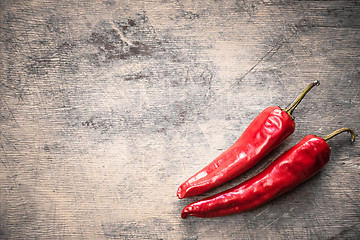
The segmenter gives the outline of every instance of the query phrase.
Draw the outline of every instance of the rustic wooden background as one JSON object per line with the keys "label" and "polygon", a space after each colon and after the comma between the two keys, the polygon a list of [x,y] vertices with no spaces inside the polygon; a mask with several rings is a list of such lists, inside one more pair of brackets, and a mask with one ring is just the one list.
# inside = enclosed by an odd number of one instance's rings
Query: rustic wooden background
{"label": "rustic wooden background", "polygon": [[[180,216],[181,209],[191,202],[233,186],[256,174],[280,154],[308,134],[325,135],[340,127],[351,127],[358,133],[360,129],[359,111],[360,107],[360,3],[356,1],[290,1],[274,0],[252,1],[186,1],[164,0],[160,1],[70,0],[63,1],[17,0],[0,0],[0,7],[0,122],[0,239],[360,239],[360,142],[350,143],[350,135],[343,134],[329,142],[332,149],[331,160],[321,173],[287,194],[255,210],[230,216],[210,219],[189,218],[183,221]],[[178,186],[233,143],[256,115],[269,105],[286,107],[310,82],[318,79],[322,85],[313,89],[295,111],[296,127],[294,134],[253,169],[213,191],[190,199],[178,200],[175,194]]]}

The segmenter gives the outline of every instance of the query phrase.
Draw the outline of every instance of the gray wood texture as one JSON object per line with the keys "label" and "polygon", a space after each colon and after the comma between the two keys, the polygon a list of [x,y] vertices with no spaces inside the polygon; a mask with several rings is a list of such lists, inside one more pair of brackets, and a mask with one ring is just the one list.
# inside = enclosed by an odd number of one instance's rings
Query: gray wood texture
{"label": "gray wood texture", "polygon": [[[360,156],[360,141],[351,144],[349,135],[343,134],[329,142],[332,152],[330,162],[319,174],[290,192],[257,209],[239,214],[211,219],[189,218],[185,220],[180,218],[181,209],[189,203],[237,185],[260,171],[284,151],[308,134],[323,136],[340,127],[351,127],[359,134],[360,85],[359,48],[360,6],[358,1],[177,1],[167,0],[159,1],[71,0],[61,1],[1,0],[0,5],[0,197],[0,239],[360,239],[360,233]],[[313,80],[319,80],[322,84],[312,90],[294,112],[296,129],[293,135],[252,169],[237,178],[210,192],[197,197],[181,200],[176,197],[177,186],[234,143],[254,117],[267,107],[273,105],[285,107]]]}

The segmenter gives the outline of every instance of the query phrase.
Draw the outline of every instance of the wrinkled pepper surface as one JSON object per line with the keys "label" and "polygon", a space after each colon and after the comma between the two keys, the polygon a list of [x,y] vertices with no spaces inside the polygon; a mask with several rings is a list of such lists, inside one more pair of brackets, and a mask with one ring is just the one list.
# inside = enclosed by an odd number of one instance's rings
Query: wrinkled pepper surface
{"label": "wrinkled pepper surface", "polygon": [[291,105],[291,106],[285,109],[275,106],[268,107],[259,114],[250,124],[239,138],[234,144],[201,170],[191,177],[180,186],[177,191],[177,195],[179,199],[198,195],[208,191],[232,179],[251,168],[253,166],[294,132],[295,126],[295,122],[291,114],[308,92],[315,86],[319,86],[319,81],[315,81],[309,85]]}
{"label": "wrinkled pepper surface", "polygon": [[295,187],[299,184],[310,178],[318,172],[329,160],[331,151],[326,141],[340,133],[346,131],[352,133],[352,141],[355,141],[355,133],[350,129],[346,128],[342,128],[325,137],[324,139],[313,135],[307,135],[302,140],[279,157],[260,173],[237,186],[223,192],[188,205],[183,210],[181,215],[183,219],[189,215],[199,217],[214,217],[237,213],[252,209],[264,204]]}

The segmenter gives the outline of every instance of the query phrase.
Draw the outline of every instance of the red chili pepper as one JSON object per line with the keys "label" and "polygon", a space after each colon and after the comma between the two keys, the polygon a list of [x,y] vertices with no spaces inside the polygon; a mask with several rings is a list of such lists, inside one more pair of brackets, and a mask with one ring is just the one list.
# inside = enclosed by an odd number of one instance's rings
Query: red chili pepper
{"label": "red chili pepper", "polygon": [[234,144],[214,160],[201,170],[182,184],[177,191],[178,199],[199,195],[228,181],[251,168],[255,164],[295,131],[295,122],[291,115],[293,111],[309,91],[315,86],[320,85],[319,81],[315,81],[309,85],[291,105],[289,108],[284,109],[274,106],[267,108],[257,116]]}
{"label": "red chili pepper", "polygon": [[213,217],[226,215],[241,212],[255,208],[266,203],[271,200],[288,191],[311,177],[315,174],[329,161],[330,155],[330,148],[327,143],[328,140],[339,133],[346,131],[352,133],[352,141],[355,141],[355,133],[350,129],[346,128],[342,128],[325,137],[324,139],[313,135],[307,135],[297,144],[284,153],[259,174],[237,186],[233,188],[223,192],[188,205],[183,210],[181,215],[183,219],[190,215],[200,217]]}

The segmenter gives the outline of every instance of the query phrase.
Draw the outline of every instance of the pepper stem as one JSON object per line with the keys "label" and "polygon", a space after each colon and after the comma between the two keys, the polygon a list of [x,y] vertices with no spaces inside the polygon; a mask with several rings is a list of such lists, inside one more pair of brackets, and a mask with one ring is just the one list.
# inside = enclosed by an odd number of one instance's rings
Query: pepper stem
{"label": "pepper stem", "polygon": [[331,133],[323,138],[326,142],[335,136],[343,132],[348,132],[350,133],[352,137],[351,141],[354,142],[355,140],[355,135],[353,130],[349,128],[341,128]]}
{"label": "pepper stem", "polygon": [[298,105],[309,91],[315,86],[319,86],[320,84],[321,83],[317,80],[312,83],[309,84],[303,91],[293,102],[290,106],[282,110],[285,111],[287,113],[292,117],[291,115],[293,111]]}

